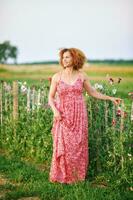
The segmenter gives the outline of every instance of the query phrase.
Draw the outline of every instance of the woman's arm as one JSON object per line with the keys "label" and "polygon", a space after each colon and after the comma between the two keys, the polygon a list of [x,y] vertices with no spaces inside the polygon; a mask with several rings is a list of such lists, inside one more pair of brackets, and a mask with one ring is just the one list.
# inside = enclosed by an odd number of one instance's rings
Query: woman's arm
{"label": "woman's arm", "polygon": [[84,87],[86,91],[89,95],[98,99],[106,100],[110,100],[116,105],[118,105],[121,101],[121,99],[119,98],[117,98],[105,95],[99,92],[91,86],[89,79],[86,73],[84,73]]}
{"label": "woman's arm", "polygon": [[54,74],[52,78],[49,92],[48,97],[48,103],[50,106],[54,114],[54,118],[59,119],[61,119],[61,117],[60,113],[55,106],[54,101],[55,96],[57,88],[57,84],[58,80],[57,82],[58,78],[58,74]]}

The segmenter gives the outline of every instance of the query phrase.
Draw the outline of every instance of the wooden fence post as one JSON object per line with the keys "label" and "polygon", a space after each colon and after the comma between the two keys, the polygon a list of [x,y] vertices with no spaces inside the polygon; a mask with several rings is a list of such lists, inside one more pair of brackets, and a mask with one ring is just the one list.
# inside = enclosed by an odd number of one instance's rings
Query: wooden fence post
{"label": "wooden fence post", "polygon": [[17,81],[13,81],[13,119],[15,122],[18,118],[18,82]]}
{"label": "wooden fence post", "polygon": [[121,115],[120,128],[120,138],[121,152],[121,168],[123,171],[124,163],[123,150],[123,136],[124,122],[124,101],[122,101],[121,104]]}
{"label": "wooden fence post", "polygon": [[[105,113],[105,133],[106,133],[108,126],[108,102],[106,101],[104,101]],[[107,141],[106,148],[107,152],[109,149],[109,141]]]}
{"label": "wooden fence post", "polygon": [[7,86],[7,82],[5,80],[3,85],[4,87],[4,100],[3,98],[4,102],[4,109],[7,113],[8,107],[7,109],[8,104],[7,106],[8,103],[6,93]]}
{"label": "wooden fence post", "polygon": [[3,121],[3,100],[2,102],[3,96],[3,81],[1,81],[0,88],[0,123],[2,127]]}
{"label": "wooden fence post", "polygon": [[132,100],[131,111],[131,121],[133,121],[133,102]]}
{"label": "wooden fence post", "polygon": [[33,85],[32,92],[32,112],[35,108],[35,95],[36,91],[34,86]]}
{"label": "wooden fence post", "polygon": [[30,112],[30,97],[31,99],[30,92],[31,92],[30,87],[28,87],[27,94],[27,112]]}
{"label": "wooden fence post", "polygon": [[107,126],[108,122],[108,114],[107,101],[104,101],[105,111],[105,129],[107,129],[108,125]]}
{"label": "wooden fence post", "polygon": [[[113,129],[113,139],[116,131],[115,127],[116,129],[116,108],[114,104],[113,105],[113,109],[112,107],[113,111],[113,119],[112,123]],[[113,146],[113,155],[114,163],[116,163],[116,150],[114,144]],[[115,164],[114,171],[116,175],[116,166]],[[114,140],[113,142],[115,142]]]}
{"label": "wooden fence post", "polygon": [[41,104],[41,91],[42,90],[38,89],[37,98],[37,108],[39,108]]}

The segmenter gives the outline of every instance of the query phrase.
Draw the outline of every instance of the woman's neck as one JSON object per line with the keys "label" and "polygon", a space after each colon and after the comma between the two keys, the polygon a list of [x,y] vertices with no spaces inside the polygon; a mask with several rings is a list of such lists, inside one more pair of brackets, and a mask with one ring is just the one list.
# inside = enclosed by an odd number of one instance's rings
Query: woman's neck
{"label": "woman's neck", "polygon": [[70,76],[74,74],[76,74],[74,73],[78,70],[74,70],[73,67],[68,67],[70,68],[66,68],[65,67],[64,72]]}

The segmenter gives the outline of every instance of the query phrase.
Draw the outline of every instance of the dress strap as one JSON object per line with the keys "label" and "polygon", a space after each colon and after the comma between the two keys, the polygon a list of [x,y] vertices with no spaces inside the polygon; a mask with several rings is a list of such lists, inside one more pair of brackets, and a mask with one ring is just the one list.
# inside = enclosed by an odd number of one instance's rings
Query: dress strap
{"label": "dress strap", "polygon": [[81,72],[79,70],[78,75],[78,79],[80,79],[83,83],[84,81],[84,80]]}
{"label": "dress strap", "polygon": [[58,81],[61,81],[62,74],[62,70],[60,73],[60,80]]}
{"label": "dress strap", "polygon": [[81,78],[80,73],[78,70],[78,78]]}
{"label": "dress strap", "polygon": [[82,80],[82,77],[80,71],[78,71],[78,78]]}
{"label": "dress strap", "polygon": [[59,76],[58,85],[61,80],[62,72],[62,71],[59,72]]}

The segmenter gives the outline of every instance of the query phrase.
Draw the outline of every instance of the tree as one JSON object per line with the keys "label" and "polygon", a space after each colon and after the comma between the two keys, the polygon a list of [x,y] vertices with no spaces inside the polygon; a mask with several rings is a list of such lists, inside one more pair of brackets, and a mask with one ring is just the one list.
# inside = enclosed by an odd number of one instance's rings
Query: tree
{"label": "tree", "polygon": [[10,43],[10,41],[6,41],[2,43],[0,43],[0,63],[6,63],[9,58],[14,59],[14,63],[17,63],[17,60],[18,50],[16,46],[12,46]]}

